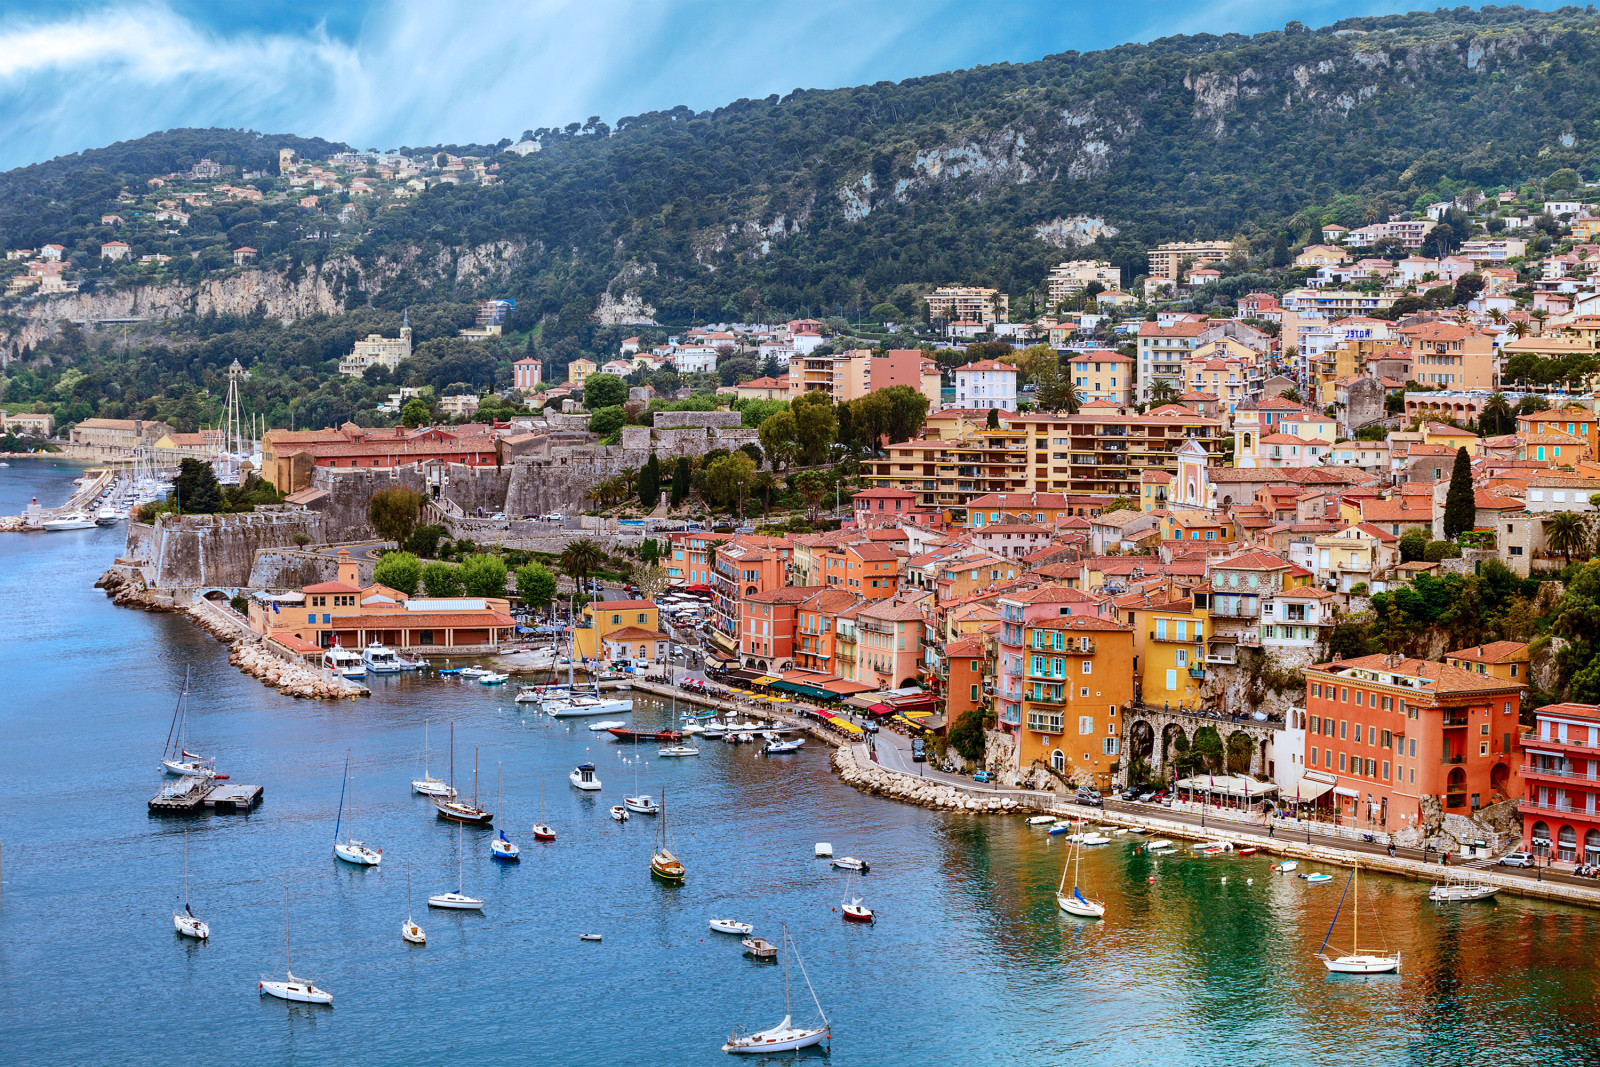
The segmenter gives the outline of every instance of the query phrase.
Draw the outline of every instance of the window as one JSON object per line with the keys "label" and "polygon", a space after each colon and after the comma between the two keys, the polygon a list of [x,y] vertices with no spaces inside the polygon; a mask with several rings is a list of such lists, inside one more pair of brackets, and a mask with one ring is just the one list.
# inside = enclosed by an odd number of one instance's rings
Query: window
{"label": "window", "polygon": [[1490,732],[1490,725],[1486,722],[1481,724],[1480,725],[1480,736],[1488,736]]}
{"label": "window", "polygon": [[979,699],[979,686],[973,683],[970,687],[970,698],[973,702],[977,702]]}
{"label": "window", "polygon": [[1338,763],[1339,761],[1339,770],[1342,772],[1346,770],[1346,756],[1344,753],[1340,753]]}
{"label": "window", "polygon": [[[1082,663],[1082,673],[1087,675],[1092,673],[1092,660],[1085,659]],[[1485,726],[1485,730],[1487,730],[1487,726]]]}
{"label": "window", "polygon": [[1489,753],[1489,742],[1480,742],[1480,756],[1487,756]]}
{"label": "window", "polygon": [[1093,718],[1090,716],[1079,716],[1079,731],[1080,735],[1092,734],[1095,732]]}
{"label": "window", "polygon": [[1347,739],[1347,734],[1348,722],[1345,720],[1341,720],[1339,728],[1339,736],[1341,740]]}
{"label": "window", "polygon": [[313,625],[316,621],[316,615],[313,611],[313,613],[308,613],[308,623]]}
{"label": "window", "polygon": [[1414,738],[1409,741],[1409,755],[1412,759],[1416,757],[1416,741]]}
{"label": "window", "polygon": [[1318,750],[1315,748],[1310,748],[1310,762],[1311,766],[1318,766]]}
{"label": "window", "polygon": [[620,625],[620,614],[613,614],[611,620],[613,625]]}
{"label": "window", "polygon": [[1118,752],[1119,739],[1115,737],[1108,737],[1103,740],[1103,754],[1108,755],[1116,755]]}
{"label": "window", "polygon": [[1064,753],[1058,749],[1052,753],[1051,762],[1052,768],[1057,772],[1064,772],[1065,768],[1065,760]]}

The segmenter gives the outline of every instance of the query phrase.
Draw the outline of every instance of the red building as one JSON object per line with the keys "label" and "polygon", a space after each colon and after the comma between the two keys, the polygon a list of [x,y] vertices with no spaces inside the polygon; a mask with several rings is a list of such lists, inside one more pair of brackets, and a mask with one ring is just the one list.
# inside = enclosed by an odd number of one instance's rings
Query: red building
{"label": "red building", "polygon": [[780,587],[748,595],[741,599],[740,660],[744,667],[775,673],[795,669],[795,630],[798,605],[822,591],[817,587]]}
{"label": "red building", "polygon": [[1539,707],[1533,732],[1520,736],[1525,759],[1522,770],[1525,792],[1520,807],[1523,823],[1523,849],[1564,862],[1600,863],[1600,708],[1594,705],[1567,703]]}
{"label": "red building", "polygon": [[1518,715],[1524,685],[1432,661],[1382,654],[1315,665],[1305,671],[1307,690],[1306,768],[1335,775],[1334,802],[1341,817],[1393,831],[1417,823],[1422,796],[1437,797],[1446,811],[1463,814],[1499,800],[1521,795]]}
{"label": "red building", "polygon": [[917,510],[918,493],[905,490],[882,488],[875,488],[856,493],[853,497],[855,522],[861,527],[896,525],[907,515]]}

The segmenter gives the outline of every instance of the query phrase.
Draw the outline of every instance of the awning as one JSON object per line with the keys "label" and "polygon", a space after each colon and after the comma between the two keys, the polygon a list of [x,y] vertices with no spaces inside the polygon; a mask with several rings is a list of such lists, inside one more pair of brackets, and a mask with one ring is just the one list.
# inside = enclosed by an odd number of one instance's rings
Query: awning
{"label": "awning", "polygon": [[761,672],[750,669],[736,669],[728,672],[729,677],[737,680],[749,682],[761,677]]}
{"label": "awning", "polygon": [[836,728],[851,734],[860,735],[864,734],[863,729],[859,726],[846,720],[836,719],[831,724]]}
{"label": "awning", "polygon": [[1307,779],[1302,779],[1293,790],[1283,791],[1282,798],[1285,802],[1296,803],[1312,802],[1319,799],[1335,787],[1332,783],[1318,782]]}
{"label": "awning", "polygon": [[1335,786],[1333,791],[1336,795],[1355,799],[1359,799],[1360,795],[1358,791],[1349,789],[1341,786]]}
{"label": "awning", "polygon": [[1174,784],[1177,788],[1214,795],[1255,798],[1278,790],[1275,783],[1260,782],[1243,776],[1213,776],[1207,775],[1182,779]]}
{"label": "awning", "polygon": [[871,713],[877,715],[888,715],[893,713],[894,709],[888,705],[883,703],[873,703],[865,709]]}
{"label": "awning", "polygon": [[768,675],[756,677],[750,680],[752,685],[769,685],[780,680],[778,677]]}
{"label": "awning", "polygon": [[830,700],[835,699],[835,694],[823,689],[804,684],[780,680],[771,684],[773,688],[791,692],[816,699]]}

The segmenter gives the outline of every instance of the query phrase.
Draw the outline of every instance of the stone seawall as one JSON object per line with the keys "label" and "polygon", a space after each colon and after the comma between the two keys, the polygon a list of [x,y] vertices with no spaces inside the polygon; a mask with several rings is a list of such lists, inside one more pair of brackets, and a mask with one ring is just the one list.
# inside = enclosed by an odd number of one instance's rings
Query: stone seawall
{"label": "stone seawall", "polygon": [[[306,585],[338,579],[338,558],[322,549],[339,548],[335,545],[319,546],[318,550],[291,548],[262,549],[256,552],[247,584],[254,589],[297,589]],[[352,559],[356,564],[360,582],[364,587],[372,582],[376,561],[352,550]],[[371,542],[358,542],[362,548],[370,547]]]}
{"label": "stone seawall", "polygon": [[317,513],[300,510],[262,511],[235,515],[163,515],[153,527],[129,523],[128,541],[123,558],[142,562],[149,585],[164,588],[202,586],[237,588],[248,585],[257,551],[293,547],[296,534],[303,534],[312,542],[323,541],[323,519]]}

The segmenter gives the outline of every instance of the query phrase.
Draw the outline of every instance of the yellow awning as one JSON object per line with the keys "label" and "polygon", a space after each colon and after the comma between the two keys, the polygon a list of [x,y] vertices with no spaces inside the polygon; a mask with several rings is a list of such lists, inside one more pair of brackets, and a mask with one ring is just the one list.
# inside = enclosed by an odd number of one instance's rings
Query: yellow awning
{"label": "yellow awning", "polygon": [[836,728],[843,730],[849,733],[860,735],[864,733],[863,729],[859,726],[846,720],[834,719],[832,725]]}
{"label": "yellow awning", "polygon": [[750,684],[757,685],[767,685],[780,680],[777,676],[762,676],[752,680]]}

